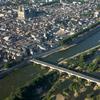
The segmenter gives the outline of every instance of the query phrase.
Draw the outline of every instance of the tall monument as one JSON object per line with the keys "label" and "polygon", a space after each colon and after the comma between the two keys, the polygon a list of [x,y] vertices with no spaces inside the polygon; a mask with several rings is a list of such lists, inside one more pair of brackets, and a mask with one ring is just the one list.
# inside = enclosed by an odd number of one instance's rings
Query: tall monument
{"label": "tall monument", "polygon": [[25,13],[24,6],[22,4],[20,7],[19,5],[18,12],[18,19],[23,20],[25,19]]}

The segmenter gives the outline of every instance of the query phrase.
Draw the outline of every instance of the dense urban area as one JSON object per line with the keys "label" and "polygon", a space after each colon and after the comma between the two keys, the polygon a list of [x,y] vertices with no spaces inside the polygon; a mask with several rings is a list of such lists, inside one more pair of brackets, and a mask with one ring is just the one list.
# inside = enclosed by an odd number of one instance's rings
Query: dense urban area
{"label": "dense urban area", "polygon": [[0,0],[0,100],[100,100],[100,0]]}

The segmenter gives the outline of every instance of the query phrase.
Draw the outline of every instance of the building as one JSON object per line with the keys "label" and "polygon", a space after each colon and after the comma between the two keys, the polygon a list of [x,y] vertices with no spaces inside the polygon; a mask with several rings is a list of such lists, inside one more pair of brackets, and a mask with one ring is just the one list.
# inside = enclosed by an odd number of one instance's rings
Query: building
{"label": "building", "polygon": [[32,0],[32,2],[45,3],[55,2],[59,2],[61,0]]}
{"label": "building", "polygon": [[18,12],[18,19],[23,20],[25,19],[25,13],[24,6],[22,4],[20,7],[19,5]]}

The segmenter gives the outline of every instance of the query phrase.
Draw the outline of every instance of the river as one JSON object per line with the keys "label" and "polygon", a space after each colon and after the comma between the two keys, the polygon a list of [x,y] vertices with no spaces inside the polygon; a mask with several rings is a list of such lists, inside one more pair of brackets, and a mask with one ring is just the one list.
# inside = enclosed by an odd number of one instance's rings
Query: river
{"label": "river", "polygon": [[[16,91],[14,90],[24,85],[28,82],[35,78],[40,72],[42,74],[46,71],[41,71],[41,69],[36,66],[28,65],[30,66],[26,66],[22,68],[18,69],[14,71],[4,78],[0,80],[0,100],[4,100],[5,97],[9,96],[10,93],[14,91]],[[53,63],[57,63],[59,59],[64,59],[72,56],[78,53],[83,52],[83,51],[98,45],[100,45],[100,30],[99,32],[95,32],[94,30],[94,35],[93,35],[85,40],[86,41],[83,41],[77,45],[68,49],[67,49],[63,51],[57,52],[48,56],[45,58],[43,59],[46,61]]]}
{"label": "river", "polygon": [[78,53],[80,53],[95,46],[100,45],[100,31],[96,33],[95,33],[90,37],[88,38],[84,41],[83,41],[77,45],[74,46],[70,48],[69,49],[54,53],[42,59],[45,61],[52,63],[57,63],[61,60],[65,59],[77,54]]}

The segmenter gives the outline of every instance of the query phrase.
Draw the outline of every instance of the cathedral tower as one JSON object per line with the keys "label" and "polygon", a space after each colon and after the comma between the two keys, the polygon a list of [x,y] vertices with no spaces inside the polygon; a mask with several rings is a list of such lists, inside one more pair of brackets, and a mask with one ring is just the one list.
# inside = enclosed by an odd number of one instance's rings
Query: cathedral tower
{"label": "cathedral tower", "polygon": [[19,5],[18,12],[18,19],[23,20],[25,19],[25,13],[24,6],[22,4],[20,7]]}

